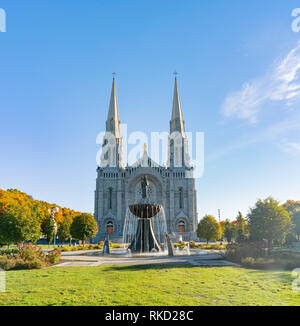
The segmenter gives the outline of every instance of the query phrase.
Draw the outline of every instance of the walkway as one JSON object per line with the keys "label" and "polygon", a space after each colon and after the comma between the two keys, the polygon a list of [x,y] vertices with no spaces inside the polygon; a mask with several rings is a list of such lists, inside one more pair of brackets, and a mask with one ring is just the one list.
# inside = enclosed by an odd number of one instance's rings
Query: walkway
{"label": "walkway", "polygon": [[163,256],[157,256],[137,255],[131,256],[125,255],[123,250],[112,250],[110,255],[103,256],[101,251],[96,251],[62,252],[62,262],[55,267],[80,266],[89,266],[93,267],[101,265],[151,265],[174,264],[190,264],[196,266],[236,266],[236,264],[226,261],[221,254],[213,252],[207,252],[196,250],[191,250],[191,255],[177,255],[173,257]]}

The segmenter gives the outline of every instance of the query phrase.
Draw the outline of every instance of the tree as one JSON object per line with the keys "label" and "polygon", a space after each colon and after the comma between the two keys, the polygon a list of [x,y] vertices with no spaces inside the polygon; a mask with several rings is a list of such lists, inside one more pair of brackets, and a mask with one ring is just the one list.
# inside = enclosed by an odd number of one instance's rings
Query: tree
{"label": "tree", "polygon": [[241,212],[238,212],[238,215],[236,220],[237,222],[236,226],[237,230],[237,233],[240,234],[245,234],[246,232],[246,219],[244,218],[243,217]]}
{"label": "tree", "polygon": [[224,230],[224,236],[229,244],[230,243],[231,243],[234,231],[233,230],[233,226],[232,228],[231,224],[229,220],[226,220]]}
{"label": "tree", "polygon": [[299,242],[300,240],[300,209],[299,211],[295,213],[292,217],[292,221],[295,227],[294,228],[294,232],[296,235],[298,239]]}
{"label": "tree", "polygon": [[63,242],[66,242],[71,236],[70,230],[71,226],[71,220],[67,218],[63,218],[65,219],[58,225],[58,235],[59,239]]}
{"label": "tree", "polygon": [[288,200],[283,206],[289,213],[291,217],[292,223],[294,224],[294,228],[291,233],[292,234],[294,234],[297,238],[299,242],[300,240],[300,201],[298,201]]}
{"label": "tree", "polygon": [[255,206],[251,209],[248,215],[248,221],[250,236],[253,240],[268,240],[269,248],[270,249],[274,240],[282,241],[291,228],[291,219],[289,214],[285,208],[279,205],[279,202],[271,197],[264,200],[258,200]]}
{"label": "tree", "polygon": [[7,244],[18,243],[22,243],[26,241],[30,241],[34,243],[38,240],[41,234],[40,224],[35,215],[27,204],[26,202],[18,201],[10,198],[3,203],[0,198],[0,242]]}
{"label": "tree", "polygon": [[93,216],[93,215],[86,213],[84,213],[80,215],[75,217],[71,225],[71,229],[70,229],[72,237],[79,240],[82,240],[85,245],[85,243],[86,239],[95,237],[98,231],[98,225]]}
{"label": "tree", "polygon": [[60,232],[60,238],[67,237],[71,222],[72,217],[78,216],[82,213],[71,210],[67,208],[62,208],[58,205],[36,200],[29,195],[16,189],[10,189],[6,191],[0,189],[0,243],[4,244],[8,244],[16,242],[32,241],[36,241],[39,237],[42,231],[49,241],[50,241],[53,235],[52,230],[52,223],[49,219],[49,209],[58,206],[59,210],[55,215],[55,219],[58,226],[62,226]]}
{"label": "tree", "polygon": [[218,239],[220,235],[220,226],[219,224],[213,216],[207,215],[199,222],[197,233],[198,237],[206,240],[208,245],[209,241]]}
{"label": "tree", "polygon": [[240,243],[245,241],[247,239],[246,235],[247,231],[246,219],[244,218],[243,217],[241,212],[238,212],[238,215],[236,221],[236,236],[235,238],[236,242]]}
{"label": "tree", "polygon": [[220,227],[220,234],[219,236],[221,240],[222,241],[224,237],[225,227],[226,221],[222,221],[219,223]]}
{"label": "tree", "polygon": [[48,212],[48,217],[43,221],[42,226],[42,231],[46,238],[48,245],[50,244],[54,237],[54,235],[55,227],[54,222]]}
{"label": "tree", "polygon": [[288,211],[291,216],[292,216],[300,210],[300,201],[298,201],[288,200],[284,205],[283,203],[283,207]]}

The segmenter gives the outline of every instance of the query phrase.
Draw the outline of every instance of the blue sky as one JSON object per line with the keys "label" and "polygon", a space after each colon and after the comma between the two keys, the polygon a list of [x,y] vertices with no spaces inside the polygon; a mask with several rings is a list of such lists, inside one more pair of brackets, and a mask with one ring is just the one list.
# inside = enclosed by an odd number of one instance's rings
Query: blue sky
{"label": "blue sky", "polygon": [[299,1],[287,0],[227,0],[202,1],[196,0],[133,0],[45,1],[31,0],[27,1],[1,0],[0,5],[7,14],[7,33],[0,33],[0,144],[1,148],[0,167],[0,188],[18,188],[40,199],[81,210],[92,212],[96,173],[96,136],[104,128],[108,109],[112,72],[117,71],[117,88],[120,118],[128,124],[129,132],[138,130],[147,132],[168,130],[172,103],[174,69],[179,72],[179,86],[186,129],[192,132],[201,131],[205,132],[205,175],[197,181],[199,218],[208,213],[216,215],[219,207],[223,218],[234,218],[240,209],[245,215],[257,199],[271,195],[282,202],[288,199],[300,200],[300,90],[299,72],[300,64],[300,33],[294,33],[291,28],[294,19],[291,15],[292,10],[300,6]]}

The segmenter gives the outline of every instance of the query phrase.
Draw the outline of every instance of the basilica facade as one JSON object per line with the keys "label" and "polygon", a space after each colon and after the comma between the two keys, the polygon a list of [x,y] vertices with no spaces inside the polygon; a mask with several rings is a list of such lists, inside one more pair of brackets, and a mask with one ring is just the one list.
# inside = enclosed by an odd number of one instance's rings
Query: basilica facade
{"label": "basilica facade", "polygon": [[108,116],[106,123],[106,133],[103,143],[101,162],[97,168],[94,215],[99,227],[99,231],[94,241],[98,242],[108,237],[113,241],[119,239],[123,236],[123,227],[129,205],[139,203],[142,197],[141,178],[146,176],[149,182],[148,193],[149,201],[163,206],[165,213],[168,233],[179,238],[188,241],[196,238],[196,233],[198,220],[195,181],[193,174],[193,168],[189,163],[188,145],[179,94],[177,78],[175,79],[172,114],[170,125],[170,134],[168,144],[168,162],[166,166],[162,166],[152,160],[145,149],[141,159],[131,166],[124,166],[123,157],[123,146],[116,91],[116,82],[114,78],[113,81]]}

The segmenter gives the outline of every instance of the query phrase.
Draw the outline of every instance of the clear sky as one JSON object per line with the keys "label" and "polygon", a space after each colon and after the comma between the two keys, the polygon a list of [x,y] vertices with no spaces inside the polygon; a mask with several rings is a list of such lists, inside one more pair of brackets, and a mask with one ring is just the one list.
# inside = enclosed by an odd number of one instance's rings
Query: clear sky
{"label": "clear sky", "polygon": [[292,31],[292,10],[300,6],[299,1],[289,0],[125,0],[63,0],[2,0],[0,4],[7,14],[7,31],[0,36],[0,189],[17,188],[31,194],[36,198],[80,210],[93,212],[93,206],[96,172],[97,134],[104,129],[108,110],[112,72],[117,71],[117,89],[120,119],[128,124],[129,131],[168,131],[172,104],[174,69],[180,73],[178,77],[183,113],[187,130],[192,132],[201,131],[205,132],[205,171],[203,177],[197,180],[199,218],[208,213],[216,215],[219,207],[223,218],[234,218],[239,210],[245,214],[257,199],[271,195],[282,202],[288,199],[300,200],[300,83],[299,79],[300,59],[300,34]]}

